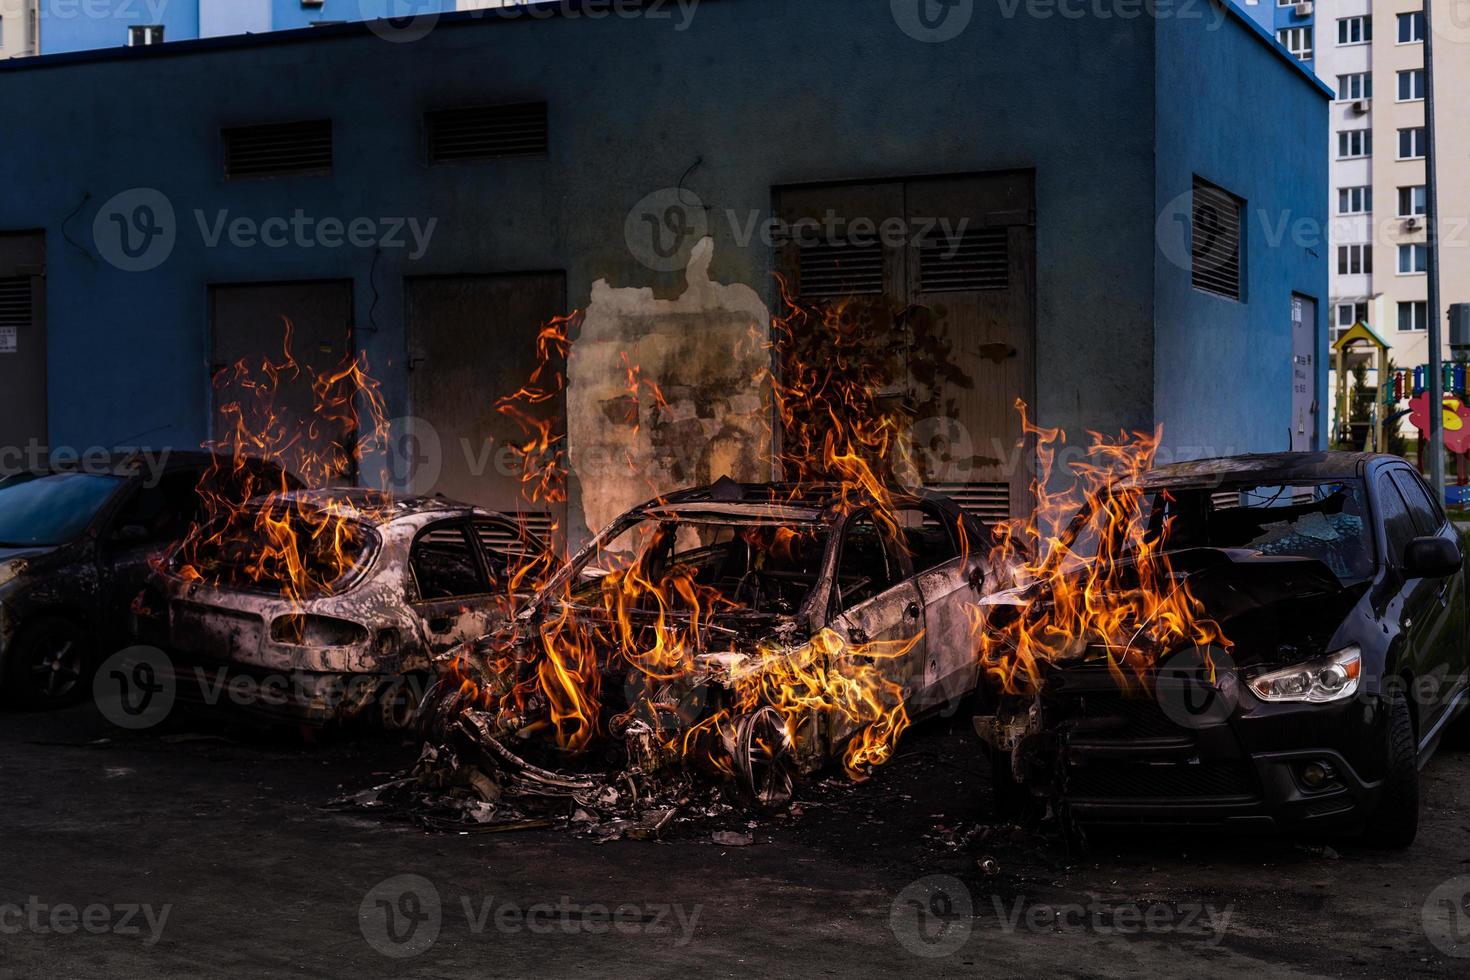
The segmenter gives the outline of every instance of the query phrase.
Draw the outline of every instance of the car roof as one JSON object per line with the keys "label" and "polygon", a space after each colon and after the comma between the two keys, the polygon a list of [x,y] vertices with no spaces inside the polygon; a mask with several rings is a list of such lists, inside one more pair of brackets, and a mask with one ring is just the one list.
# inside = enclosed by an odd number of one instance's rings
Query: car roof
{"label": "car roof", "polygon": [[438,496],[420,496],[404,497],[368,488],[341,487],[301,490],[275,495],[271,499],[323,509],[329,506],[340,509],[345,517],[372,526],[382,526],[399,520],[430,515],[469,515],[506,520],[502,515],[496,515],[470,504]]}
{"label": "car roof", "polygon": [[1301,480],[1311,481],[1355,478],[1362,476],[1374,461],[1403,460],[1389,454],[1354,452],[1324,451],[1252,454],[1212,458],[1171,464],[1153,469],[1141,477],[1140,484],[1145,488],[1204,486],[1255,480],[1265,483]]}
{"label": "car roof", "polygon": [[[708,514],[747,519],[802,522],[831,522],[857,506],[868,506],[877,502],[872,494],[861,489],[834,483],[800,484],[787,482],[741,483],[724,478],[712,484],[685,489],[653,500],[635,509],[633,513],[657,516]],[[900,506],[918,503],[930,503],[957,514],[963,511],[953,499],[927,489],[893,485],[886,488],[892,502]]]}

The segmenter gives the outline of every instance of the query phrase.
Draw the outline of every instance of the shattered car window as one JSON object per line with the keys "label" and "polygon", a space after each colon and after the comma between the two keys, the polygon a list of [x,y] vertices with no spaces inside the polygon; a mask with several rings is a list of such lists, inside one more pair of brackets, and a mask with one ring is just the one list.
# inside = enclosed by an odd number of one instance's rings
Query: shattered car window
{"label": "shattered car window", "polygon": [[200,579],[218,587],[274,592],[303,599],[317,597],[352,577],[365,566],[376,543],[376,534],[357,521],[339,520],[328,526],[300,511],[292,511],[264,520],[251,519],[254,512],[226,516],[194,532],[172,558],[172,571],[191,579]]}
{"label": "shattered car window", "polygon": [[73,473],[27,474],[13,475],[0,482],[0,546],[55,546],[69,542],[83,532],[123,482],[123,478],[107,475]]}
{"label": "shattered car window", "polygon": [[1166,527],[1165,540],[1169,550],[1193,547],[1242,548],[1274,556],[1304,557],[1320,560],[1344,583],[1363,580],[1372,575],[1374,553],[1365,495],[1361,480],[1176,489],[1151,494],[1150,526],[1155,532]]}
{"label": "shattered car window", "polygon": [[773,522],[733,522],[694,519],[662,520],[648,519],[633,525],[589,553],[576,572],[580,579],[571,591],[574,605],[602,606],[606,591],[634,579],[648,583],[647,595],[683,597],[691,606],[701,592],[729,609],[781,614],[794,613],[817,584],[827,539],[825,528]]}

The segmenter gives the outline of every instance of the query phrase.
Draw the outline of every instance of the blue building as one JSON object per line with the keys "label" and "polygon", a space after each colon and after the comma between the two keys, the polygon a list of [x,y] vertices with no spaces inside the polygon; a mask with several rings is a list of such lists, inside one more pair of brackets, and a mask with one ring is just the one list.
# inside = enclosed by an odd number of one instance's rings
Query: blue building
{"label": "blue building", "polygon": [[[914,440],[929,452],[919,475],[992,517],[1027,509],[1033,459],[1018,446],[1017,398],[1043,423],[1071,431],[1163,428],[1165,460],[1324,444],[1327,250],[1299,229],[1326,226],[1328,91],[1235,6],[1209,6],[1201,17],[1011,17],[992,5],[957,6],[938,21],[890,0],[707,0],[617,16],[565,4],[534,18],[449,14],[411,44],[361,24],[32,59],[0,66],[11,113],[1,174],[0,274],[29,304],[8,306],[18,340],[0,358],[4,446],[196,445],[216,434],[222,405],[212,382],[227,364],[280,351],[282,317],[293,322],[298,350],[325,362],[364,349],[412,458],[375,460],[401,482],[511,510],[519,487],[495,450],[512,436],[494,401],[526,380],[542,322],[581,309],[557,416],[570,450],[569,528],[580,536],[633,498],[722,475],[769,477],[770,419],[758,376],[769,317],[783,306],[777,274],[811,303],[855,295],[879,309],[927,311],[898,319],[898,400],[921,407]],[[629,362],[663,389],[661,405],[628,388]]]}
{"label": "blue building", "polygon": [[55,54],[124,46],[137,46],[183,40],[268,32],[344,22],[451,12],[457,9],[455,0],[39,0],[40,53]]}
{"label": "blue building", "polygon": [[1316,37],[1315,20],[1315,0],[1248,0],[1243,8],[1259,24],[1299,60],[1305,62],[1310,68],[1314,66],[1316,52],[1321,43],[1330,43],[1330,39]]}

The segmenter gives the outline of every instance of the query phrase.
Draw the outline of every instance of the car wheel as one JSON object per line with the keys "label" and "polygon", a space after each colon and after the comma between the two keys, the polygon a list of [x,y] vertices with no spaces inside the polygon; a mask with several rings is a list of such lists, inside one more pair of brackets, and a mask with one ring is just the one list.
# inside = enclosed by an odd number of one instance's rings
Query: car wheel
{"label": "car wheel", "polygon": [[1395,691],[1388,701],[1387,763],[1381,796],[1377,807],[1369,817],[1364,836],[1365,842],[1377,846],[1398,849],[1405,848],[1412,844],[1417,834],[1420,804],[1417,742],[1408,703],[1402,691]]}
{"label": "car wheel", "polygon": [[739,719],[732,753],[737,779],[741,790],[757,808],[766,811],[776,811],[785,808],[792,801],[794,781],[793,777],[794,761],[781,716],[773,707],[767,706]]}
{"label": "car wheel", "polygon": [[378,694],[378,725],[385,733],[396,734],[410,730],[416,723],[427,680],[420,677],[404,677],[395,680],[385,686]]}
{"label": "car wheel", "polygon": [[47,617],[23,629],[10,652],[7,666],[6,689],[7,700],[20,707],[35,710],[53,709],[75,703],[85,695],[86,683],[93,665],[93,639],[87,630],[73,621],[59,617]]}

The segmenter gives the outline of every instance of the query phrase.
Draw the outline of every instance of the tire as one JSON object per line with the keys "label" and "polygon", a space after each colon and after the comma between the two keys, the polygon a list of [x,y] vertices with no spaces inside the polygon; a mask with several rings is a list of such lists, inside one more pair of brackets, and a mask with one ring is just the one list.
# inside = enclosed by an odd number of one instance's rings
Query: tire
{"label": "tire", "polygon": [[74,621],[60,616],[48,616],[23,627],[7,657],[5,684],[5,697],[10,704],[28,710],[52,710],[77,703],[85,697],[95,663],[93,638],[89,631]]}
{"label": "tire", "polygon": [[1412,844],[1417,834],[1420,806],[1420,796],[1417,743],[1413,721],[1406,698],[1401,690],[1394,690],[1388,701],[1387,761],[1381,796],[1377,807],[1369,816],[1364,834],[1365,843],[1382,848],[1404,849]]}

